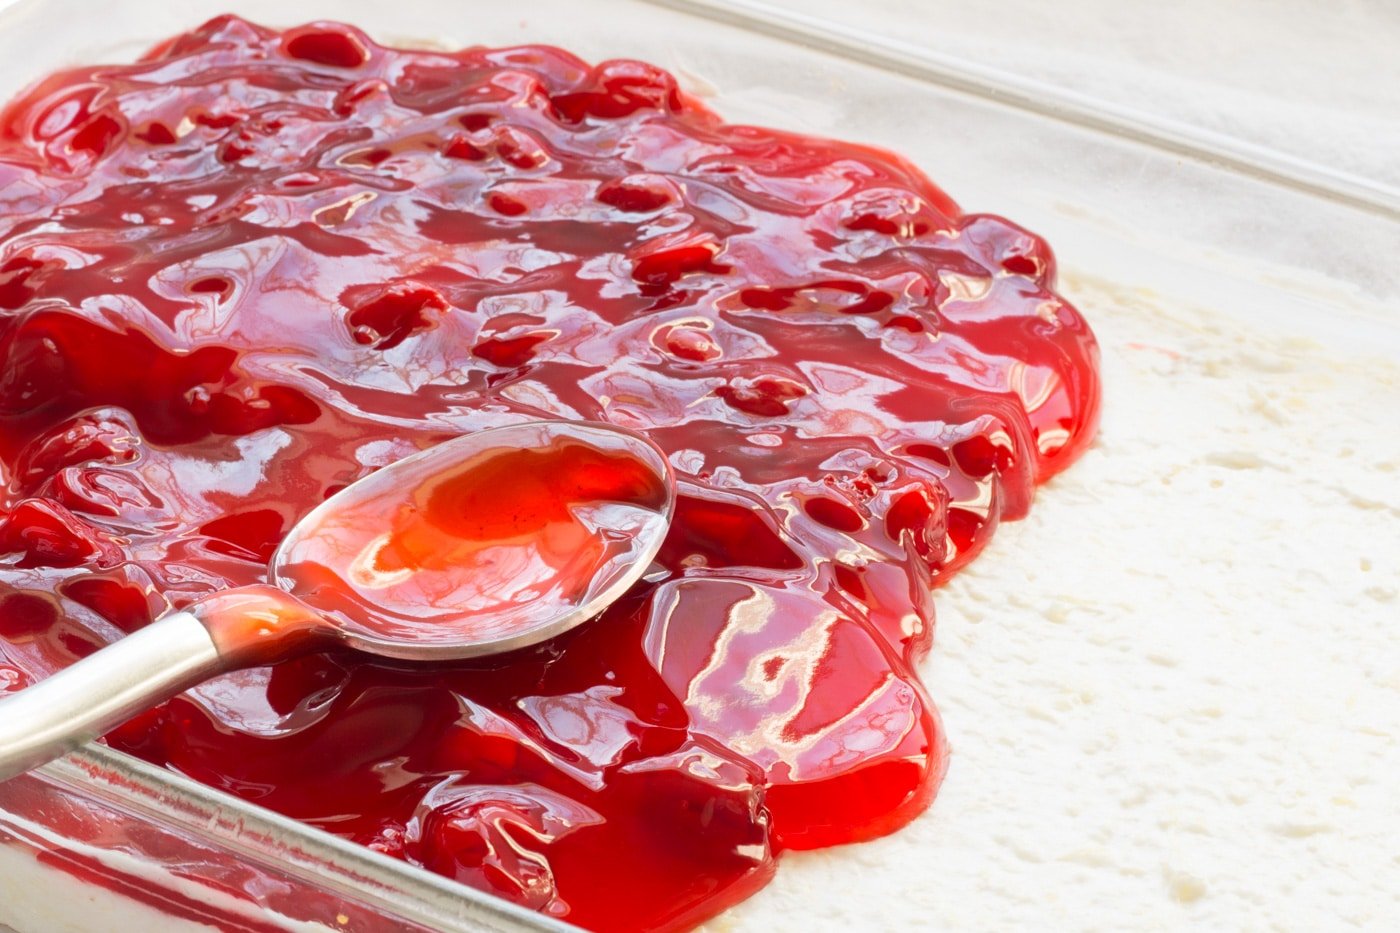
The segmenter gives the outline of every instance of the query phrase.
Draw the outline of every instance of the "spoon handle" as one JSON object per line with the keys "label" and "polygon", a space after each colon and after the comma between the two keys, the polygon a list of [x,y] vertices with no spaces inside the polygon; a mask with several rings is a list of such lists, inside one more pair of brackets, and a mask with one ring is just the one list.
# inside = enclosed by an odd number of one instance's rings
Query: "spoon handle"
{"label": "spoon handle", "polygon": [[165,615],[154,623],[106,647],[43,680],[0,701],[0,782],[54,759],[120,725],[129,718],[228,668],[204,624],[192,612],[180,611]]}

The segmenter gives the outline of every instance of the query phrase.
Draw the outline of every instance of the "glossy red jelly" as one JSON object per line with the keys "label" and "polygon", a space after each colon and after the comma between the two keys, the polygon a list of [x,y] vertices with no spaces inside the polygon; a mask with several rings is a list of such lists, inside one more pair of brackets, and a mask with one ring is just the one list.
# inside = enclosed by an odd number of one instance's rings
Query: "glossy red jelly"
{"label": "glossy red jelly", "polygon": [[591,66],[553,47],[415,53],[381,48],[350,28],[319,23],[280,34],[225,17],[165,43],[137,64],[83,69],[45,79],[0,114],[0,448],[5,495],[0,533],[0,684],[16,687],[215,589],[264,580],[266,561],[295,521],[345,485],[439,440],[499,424],[550,418],[604,420],[643,431],[669,454],[680,483],[675,523],[653,571],[602,617],[549,643],[502,658],[435,668],[380,663],[343,651],[231,675],[174,700],[108,737],[113,745],[232,793],[554,916],[596,929],[679,929],[763,886],[782,851],[867,839],[897,829],[928,805],[945,767],[945,740],[913,665],[931,644],[932,590],[983,547],[1000,519],[1024,516],[1035,489],[1090,443],[1098,405],[1095,342],[1080,316],[1053,291],[1054,259],[1040,239],[996,217],[964,213],[908,163],[882,150],[720,122],[653,66],[622,60]]}

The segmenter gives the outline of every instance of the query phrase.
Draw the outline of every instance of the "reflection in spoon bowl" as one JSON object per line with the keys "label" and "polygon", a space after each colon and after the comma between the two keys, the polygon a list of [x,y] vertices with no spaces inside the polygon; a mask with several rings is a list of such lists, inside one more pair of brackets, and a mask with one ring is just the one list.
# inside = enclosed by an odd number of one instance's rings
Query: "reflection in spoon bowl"
{"label": "reflection in spoon bowl", "polygon": [[333,615],[348,636],[411,641],[423,646],[498,640],[525,633],[596,599],[640,561],[649,561],[648,546],[659,540],[669,519],[670,492],[662,474],[605,434],[561,433],[560,426],[533,424],[498,430],[501,439],[463,459],[450,442],[395,465],[392,476],[371,475],[322,505],[302,521],[273,558],[274,582],[317,610]]}

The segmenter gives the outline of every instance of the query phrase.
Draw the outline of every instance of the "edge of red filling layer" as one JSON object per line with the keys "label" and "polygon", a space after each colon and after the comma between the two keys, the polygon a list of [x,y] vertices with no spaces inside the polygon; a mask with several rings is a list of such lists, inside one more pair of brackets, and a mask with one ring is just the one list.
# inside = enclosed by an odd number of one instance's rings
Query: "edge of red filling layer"
{"label": "edge of red filling layer", "polygon": [[210,591],[263,581],[266,559],[291,525],[323,498],[379,467],[452,435],[538,417],[605,420],[646,431],[670,455],[681,482],[676,520],[655,572],[598,620],[547,645],[489,662],[423,670],[327,653],[226,677],[152,710],[108,737],[114,746],[244,798],[545,913],[594,929],[684,929],[766,884],[780,852],[864,840],[896,830],[928,806],[947,765],[945,737],[914,667],[932,643],[932,591],[983,548],[999,520],[1024,516],[1037,485],[1068,465],[1091,443],[1099,406],[1096,344],[1081,316],[1054,292],[1055,260],[1041,239],[999,218],[964,213],[905,159],[874,148],[721,122],[657,67],[627,60],[592,64],[545,46],[435,52],[386,49],[351,27],[321,22],[280,33],[224,16],[158,46],[137,64],[71,70],[41,81],[0,112],[0,688],[15,689]]}

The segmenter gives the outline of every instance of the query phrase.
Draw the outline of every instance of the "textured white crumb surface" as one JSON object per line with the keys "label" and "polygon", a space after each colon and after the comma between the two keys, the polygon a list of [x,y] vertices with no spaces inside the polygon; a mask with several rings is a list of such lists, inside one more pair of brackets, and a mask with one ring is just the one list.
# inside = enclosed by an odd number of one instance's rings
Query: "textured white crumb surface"
{"label": "textured white crumb surface", "polygon": [[1076,930],[1397,928],[1400,918],[1400,434],[1400,365],[1318,342],[1346,320],[1317,320],[1321,337],[1237,324],[1218,312],[1172,305],[1069,274],[1063,290],[1086,314],[1102,343],[1106,406],[1100,440],[1084,459],[1043,488],[1028,520],[1002,526],[990,549],[939,594],[937,645],[923,670],[954,747],[948,777],[931,810],[899,834],[873,843],[786,857],[772,886],[706,926],[707,932],[800,929]]}

